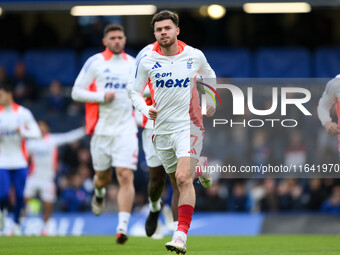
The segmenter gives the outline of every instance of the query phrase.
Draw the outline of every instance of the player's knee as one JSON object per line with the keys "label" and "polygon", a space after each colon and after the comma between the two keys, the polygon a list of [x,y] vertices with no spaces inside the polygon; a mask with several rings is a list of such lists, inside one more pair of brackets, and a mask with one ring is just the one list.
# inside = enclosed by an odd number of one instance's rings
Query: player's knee
{"label": "player's knee", "polygon": [[190,184],[191,183],[191,179],[189,175],[181,173],[177,174],[176,175],[176,180],[178,189],[179,188],[181,188]]}
{"label": "player's knee", "polygon": [[111,179],[111,175],[107,173],[103,173],[105,172],[101,173],[96,173],[97,184],[98,183],[102,185],[100,186],[105,186],[109,183]]}
{"label": "player's knee", "polygon": [[121,171],[120,171],[118,175],[118,180],[120,185],[128,185],[133,184],[133,172],[129,169],[125,169]]}

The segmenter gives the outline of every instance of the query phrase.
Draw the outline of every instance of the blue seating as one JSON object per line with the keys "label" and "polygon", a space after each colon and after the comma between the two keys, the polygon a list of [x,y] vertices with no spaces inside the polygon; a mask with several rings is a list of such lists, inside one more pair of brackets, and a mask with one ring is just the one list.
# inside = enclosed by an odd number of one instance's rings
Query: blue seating
{"label": "blue seating", "polygon": [[[322,47],[317,49],[312,58],[309,51],[304,48],[295,47],[291,48],[285,47],[266,47],[258,49],[253,55],[248,49],[240,48],[210,48],[202,49],[208,61],[216,73],[218,77],[241,78],[253,77],[276,78],[295,78],[312,77],[331,78],[340,73],[340,47]],[[39,85],[44,86],[48,86],[52,80],[57,79],[61,81],[65,86],[69,86],[73,85],[74,81],[82,66],[89,57],[104,50],[103,47],[85,49],[79,56],[74,50],[28,50],[23,56],[23,60],[26,65],[28,73],[34,77]],[[21,56],[16,50],[0,50],[0,65],[5,68],[9,76],[13,76],[15,64],[21,60]],[[134,51],[130,49],[125,51],[133,55]]]}
{"label": "blue seating", "polygon": [[103,51],[105,49],[103,48],[90,48],[83,50],[80,55],[80,59],[79,59],[80,61],[78,70],[79,72],[81,68],[82,68],[85,63],[87,59],[94,55]]}
{"label": "blue seating", "polygon": [[314,64],[315,62],[315,69],[316,77],[323,78],[332,78],[336,76],[336,75],[340,73],[340,48],[331,48],[323,47],[316,50],[315,55]]}
{"label": "blue seating", "polygon": [[209,63],[216,73],[217,77],[230,78],[246,78],[251,76],[251,56],[250,52],[246,49],[239,49],[223,48],[218,49],[204,49],[203,51]]}
{"label": "blue seating", "polygon": [[0,50],[0,66],[4,67],[4,68],[9,76],[13,76],[14,72],[14,69],[16,64],[19,60],[19,53],[13,50]]}
{"label": "blue seating", "polygon": [[68,86],[72,86],[76,77],[76,55],[74,51],[70,50],[29,50],[24,55],[24,61],[27,67],[28,73],[34,77],[37,81],[39,85],[44,86],[48,86],[52,80],[60,80],[63,85]]}
{"label": "blue seating", "polygon": [[274,47],[270,48],[261,48],[257,51],[255,61],[255,68],[257,77],[264,78],[306,78],[311,77],[311,59],[310,54],[308,50],[304,48],[279,48]]}

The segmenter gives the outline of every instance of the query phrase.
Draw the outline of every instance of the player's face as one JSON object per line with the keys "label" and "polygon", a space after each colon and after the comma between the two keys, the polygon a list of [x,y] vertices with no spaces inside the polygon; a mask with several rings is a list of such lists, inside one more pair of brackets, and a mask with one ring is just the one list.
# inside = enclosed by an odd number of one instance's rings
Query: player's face
{"label": "player's face", "polygon": [[169,47],[175,43],[177,39],[177,37],[179,33],[179,28],[174,24],[172,20],[168,19],[167,20],[159,21],[160,22],[155,22],[154,27],[154,34],[157,41],[161,47]]}
{"label": "player's face", "polygon": [[4,89],[0,89],[0,106],[4,106],[8,105],[10,100],[9,101],[10,93],[6,92]]}
{"label": "player's face", "polygon": [[114,53],[115,54],[120,54],[124,48],[125,47],[126,39],[126,38],[123,32],[118,30],[114,31],[109,31],[103,39],[103,42],[104,46],[108,47],[110,51]]}

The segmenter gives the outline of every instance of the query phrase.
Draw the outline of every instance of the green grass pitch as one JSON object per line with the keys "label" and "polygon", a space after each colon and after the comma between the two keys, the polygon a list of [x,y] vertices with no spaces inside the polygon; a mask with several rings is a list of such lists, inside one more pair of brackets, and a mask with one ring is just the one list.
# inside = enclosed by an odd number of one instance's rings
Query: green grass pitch
{"label": "green grass pitch", "polygon": [[[120,255],[142,255],[175,254],[174,252],[167,252],[164,246],[165,242],[170,241],[170,236],[161,240],[155,240],[144,237],[130,237],[127,243],[123,245],[116,245],[114,237],[107,236],[92,236],[70,237],[8,237],[2,236],[0,239],[0,255],[79,255],[111,255],[115,254]],[[277,235],[273,236],[237,237],[216,236],[202,237],[189,237],[187,244],[187,255],[219,255],[223,254],[230,255],[301,255],[299,254],[317,255],[326,254],[324,255],[340,254],[340,236],[312,235],[296,235],[292,236],[284,235]]]}

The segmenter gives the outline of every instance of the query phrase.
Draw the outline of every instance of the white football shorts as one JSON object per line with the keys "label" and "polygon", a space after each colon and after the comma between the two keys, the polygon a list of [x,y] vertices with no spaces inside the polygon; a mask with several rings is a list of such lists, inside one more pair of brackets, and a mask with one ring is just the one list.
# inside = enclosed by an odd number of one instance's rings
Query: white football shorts
{"label": "white football shorts", "polygon": [[189,129],[170,134],[162,135],[154,135],[153,141],[154,147],[165,169],[168,174],[175,172],[177,167],[177,162],[178,158],[183,157],[190,157],[194,158],[199,159],[202,148],[203,142],[204,131],[198,130]]}
{"label": "white football shorts", "polygon": [[154,148],[153,142],[152,141],[153,129],[147,128],[145,128],[142,133],[142,138],[143,148],[147,165],[149,167],[157,167],[162,165],[162,163],[157,154]]}
{"label": "white football shorts", "polygon": [[34,198],[39,194],[40,197],[43,202],[52,203],[54,203],[56,199],[56,186],[54,182],[54,181],[42,179],[37,178],[29,176],[26,181],[24,192],[24,196],[27,198]]}
{"label": "white football shorts", "polygon": [[90,145],[90,149],[94,170],[99,171],[104,171],[109,169],[112,167],[119,167],[128,168],[133,170],[137,170],[138,154],[138,142],[137,133],[126,132],[125,133],[114,136],[93,135],[91,139]]}

